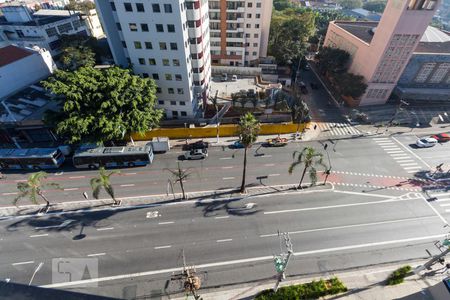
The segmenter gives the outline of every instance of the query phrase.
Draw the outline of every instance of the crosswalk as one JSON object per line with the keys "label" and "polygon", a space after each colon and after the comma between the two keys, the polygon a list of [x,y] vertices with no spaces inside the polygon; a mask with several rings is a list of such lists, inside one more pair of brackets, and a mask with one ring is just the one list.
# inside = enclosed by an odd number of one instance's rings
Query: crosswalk
{"label": "crosswalk", "polygon": [[344,122],[342,123],[318,123],[318,126],[323,136],[346,136],[359,135],[362,133],[361,132],[349,123]]}
{"label": "crosswalk", "polygon": [[380,137],[381,138],[373,138],[373,141],[379,146],[397,163],[408,173],[415,173],[421,170],[422,166],[417,163],[409,154],[396,143],[392,141],[392,140],[388,138],[384,138]]}
{"label": "crosswalk", "polygon": [[436,202],[445,212],[446,213],[450,213],[450,192],[445,192],[443,193],[431,193],[427,194],[431,197],[433,197],[437,198]]}

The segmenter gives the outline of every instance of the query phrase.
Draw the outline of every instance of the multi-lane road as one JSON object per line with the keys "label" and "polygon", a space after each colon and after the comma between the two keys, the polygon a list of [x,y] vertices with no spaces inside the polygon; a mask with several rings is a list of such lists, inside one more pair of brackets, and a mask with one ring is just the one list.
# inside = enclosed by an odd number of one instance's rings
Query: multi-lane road
{"label": "multi-lane road", "polygon": [[[187,263],[196,265],[206,287],[221,287],[231,284],[269,279],[274,275],[272,255],[280,252],[280,241],[277,235],[277,230],[290,232],[295,254],[289,265],[288,275],[321,274],[354,267],[426,257],[426,249],[436,254],[434,241],[443,239],[448,230],[444,225],[450,221],[450,213],[445,205],[450,203],[450,195],[445,189],[431,191],[439,200],[428,203],[422,182],[412,180],[417,172],[433,169],[439,163],[450,164],[446,155],[450,149],[450,144],[438,145],[431,149],[415,149],[409,145],[416,140],[413,136],[347,139],[329,142],[328,148],[333,172],[329,179],[330,185],[285,193],[269,193],[233,199],[200,200],[143,207],[125,207],[93,212],[57,214],[24,218],[13,218],[0,221],[0,279],[20,283],[37,285],[120,298],[155,297],[180,291],[180,281],[167,282],[182,266],[181,251],[185,252]],[[192,168],[193,176],[186,181],[188,191],[211,190],[236,187],[240,184],[242,168],[242,150],[213,148],[205,161],[183,162],[183,166]],[[306,142],[275,149],[254,147],[249,156],[248,185],[274,185],[298,182],[300,168],[295,175],[288,176],[287,170],[292,158],[292,152],[306,145],[322,149],[319,142]],[[165,168],[175,168],[178,154],[176,150],[156,157],[155,162],[149,167],[122,170],[121,175],[113,177],[113,183],[119,196],[127,197],[166,193],[168,174]],[[52,174],[48,179],[60,183],[66,191],[50,190],[46,192],[51,201],[82,201],[82,191],[89,191],[88,181],[96,171],[74,171],[66,169],[61,173]],[[52,278],[52,258],[92,258],[98,262],[98,278],[82,277],[71,283],[56,283]],[[26,174],[8,174],[0,187],[1,206],[9,206],[14,196],[16,182],[25,179]],[[261,183],[256,176],[268,176]],[[99,287],[85,287],[86,283]]]}

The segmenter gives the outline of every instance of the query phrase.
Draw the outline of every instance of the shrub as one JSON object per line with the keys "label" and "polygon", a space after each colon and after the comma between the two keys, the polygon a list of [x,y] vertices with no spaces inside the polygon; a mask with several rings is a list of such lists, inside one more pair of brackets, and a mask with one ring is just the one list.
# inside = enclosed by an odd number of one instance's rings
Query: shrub
{"label": "shrub", "polygon": [[402,283],[407,274],[411,271],[411,266],[407,265],[400,268],[399,268],[389,275],[387,282],[388,285],[396,285]]}

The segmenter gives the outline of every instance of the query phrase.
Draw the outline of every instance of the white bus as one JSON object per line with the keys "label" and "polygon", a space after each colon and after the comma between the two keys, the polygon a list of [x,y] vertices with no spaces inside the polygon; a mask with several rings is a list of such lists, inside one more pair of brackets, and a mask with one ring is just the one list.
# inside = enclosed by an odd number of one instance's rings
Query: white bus
{"label": "white bus", "polygon": [[86,149],[78,149],[73,156],[73,165],[77,168],[85,168],[96,169],[100,167],[124,167],[145,166],[152,163],[154,155],[150,144],[145,146],[133,147],[101,147]]}
{"label": "white bus", "polygon": [[0,169],[4,170],[9,169],[32,169],[36,170],[47,169],[56,169],[60,167],[63,163],[65,158],[62,152],[57,148],[33,148],[29,149],[0,149]]}

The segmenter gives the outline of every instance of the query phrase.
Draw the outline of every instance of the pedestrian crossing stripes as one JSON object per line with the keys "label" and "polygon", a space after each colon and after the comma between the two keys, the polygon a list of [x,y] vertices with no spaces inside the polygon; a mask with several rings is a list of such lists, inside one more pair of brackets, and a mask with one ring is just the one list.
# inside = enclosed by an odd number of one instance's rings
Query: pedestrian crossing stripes
{"label": "pedestrian crossing stripes", "polygon": [[450,192],[437,192],[435,193],[428,193],[428,196],[431,198],[436,198],[435,202],[441,207],[445,210],[445,213],[450,213]]}
{"label": "pedestrian crossing stripes", "polygon": [[372,140],[379,146],[388,154],[390,155],[392,159],[398,163],[407,173],[415,173],[421,170],[422,166],[417,163],[409,154],[399,147],[399,145],[388,138],[373,138]]}
{"label": "pedestrian crossing stripes", "polygon": [[321,130],[321,134],[327,136],[341,136],[356,135],[360,135],[361,133],[359,130],[354,127],[349,123],[318,123],[319,129]]}

